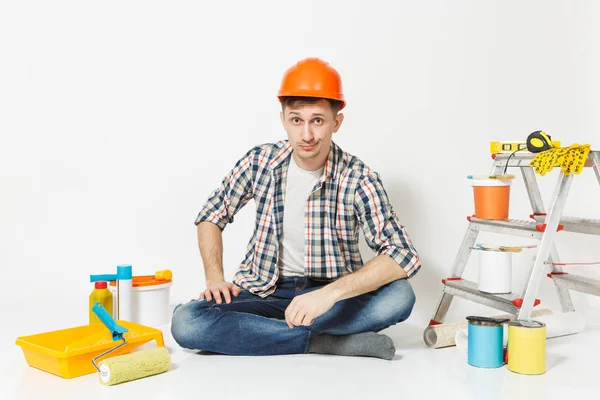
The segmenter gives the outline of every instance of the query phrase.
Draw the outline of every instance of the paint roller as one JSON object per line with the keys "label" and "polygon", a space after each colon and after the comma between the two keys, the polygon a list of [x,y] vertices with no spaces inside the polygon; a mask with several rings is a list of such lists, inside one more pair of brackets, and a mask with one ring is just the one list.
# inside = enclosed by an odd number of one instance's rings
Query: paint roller
{"label": "paint roller", "polygon": [[165,372],[170,368],[171,363],[170,356],[167,349],[162,346],[153,349],[143,350],[104,359],[98,363],[99,359],[115,351],[127,343],[124,333],[128,332],[127,328],[117,324],[99,301],[91,308],[94,312],[104,324],[111,332],[113,341],[122,340],[122,343],[92,359],[92,363],[98,371],[100,383],[108,386],[135,380]]}

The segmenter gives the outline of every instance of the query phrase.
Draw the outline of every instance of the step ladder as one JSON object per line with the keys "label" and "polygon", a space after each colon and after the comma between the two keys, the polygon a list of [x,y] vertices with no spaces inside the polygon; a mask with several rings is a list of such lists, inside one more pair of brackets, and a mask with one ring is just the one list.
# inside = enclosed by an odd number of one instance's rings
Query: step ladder
{"label": "step ladder", "polygon": [[[529,164],[537,154],[527,152],[511,154],[503,153],[492,155],[493,163],[491,174],[496,175],[502,174],[506,166],[520,169],[527,191],[533,212],[530,216],[531,221],[510,219],[498,220],[485,220],[468,216],[469,223],[458,252],[453,263],[450,276],[442,280],[443,290],[429,326],[443,323],[452,301],[455,296],[512,314],[518,319],[529,319],[534,309],[541,302],[536,297],[543,275],[546,262],[555,263],[560,260],[554,243],[558,231],[571,232],[593,235],[600,235],[600,220],[562,216],[564,208],[575,174],[565,175],[559,167],[560,172],[548,212],[546,212],[540,192],[534,170]],[[516,293],[497,295],[480,292],[477,283],[463,279],[462,276],[480,231],[523,237],[540,240],[522,293]],[[561,267],[552,264],[551,272],[547,276],[553,280],[563,313],[574,311],[569,289],[593,295],[600,296],[600,280],[593,279],[564,272]],[[590,151],[582,173],[592,167],[600,186],[600,151]]]}

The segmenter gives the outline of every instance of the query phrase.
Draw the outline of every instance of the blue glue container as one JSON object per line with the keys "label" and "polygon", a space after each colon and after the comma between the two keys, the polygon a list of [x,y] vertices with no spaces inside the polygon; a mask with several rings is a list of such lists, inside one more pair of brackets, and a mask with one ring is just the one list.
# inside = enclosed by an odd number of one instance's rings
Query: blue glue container
{"label": "blue glue container", "polygon": [[469,322],[468,327],[468,363],[473,366],[481,368],[497,368],[503,366],[503,323],[509,321],[509,319],[502,319],[474,316],[470,316],[466,318]]}

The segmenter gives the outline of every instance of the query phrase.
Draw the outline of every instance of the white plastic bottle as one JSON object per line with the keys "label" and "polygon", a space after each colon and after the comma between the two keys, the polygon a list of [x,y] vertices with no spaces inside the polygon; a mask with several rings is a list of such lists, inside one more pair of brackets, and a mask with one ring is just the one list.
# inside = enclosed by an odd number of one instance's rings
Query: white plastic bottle
{"label": "white plastic bottle", "polygon": [[118,319],[124,321],[133,322],[132,303],[133,292],[132,283],[132,265],[119,265],[117,268],[117,287],[118,309],[117,311]]}

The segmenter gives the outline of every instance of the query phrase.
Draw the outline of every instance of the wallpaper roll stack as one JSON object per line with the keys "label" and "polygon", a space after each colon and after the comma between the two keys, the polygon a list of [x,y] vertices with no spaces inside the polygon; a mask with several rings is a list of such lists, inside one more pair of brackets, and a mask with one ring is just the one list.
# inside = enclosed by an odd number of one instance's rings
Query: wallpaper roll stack
{"label": "wallpaper roll stack", "polygon": [[[546,324],[546,338],[558,337],[578,333],[584,330],[586,325],[583,316],[576,312],[569,312],[567,313],[561,313],[536,316],[532,314],[532,319]],[[457,348],[466,353],[468,352],[468,329],[466,328],[456,331],[455,342]],[[507,346],[508,332],[508,325],[504,323],[503,346]]]}
{"label": "wallpaper roll stack", "polygon": [[[467,329],[468,323],[465,318],[464,322],[453,323],[434,325],[429,326],[424,330],[423,338],[428,347],[435,348],[440,348],[454,346],[456,345],[456,340],[457,332]],[[542,309],[540,310],[536,310],[532,312],[532,317],[537,317],[547,315],[551,315],[553,311],[546,309]],[[492,316],[495,318],[508,318],[512,320],[516,317],[511,314],[505,314],[503,315]]]}

